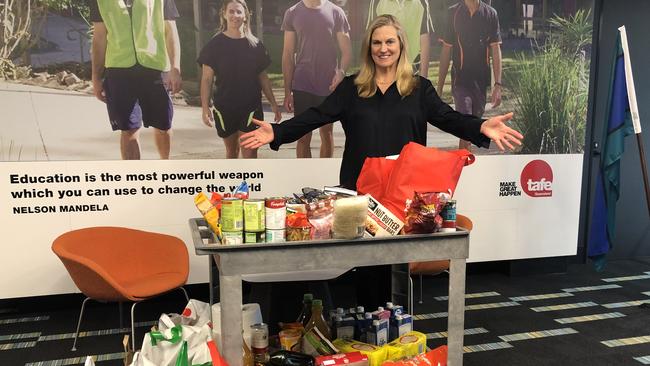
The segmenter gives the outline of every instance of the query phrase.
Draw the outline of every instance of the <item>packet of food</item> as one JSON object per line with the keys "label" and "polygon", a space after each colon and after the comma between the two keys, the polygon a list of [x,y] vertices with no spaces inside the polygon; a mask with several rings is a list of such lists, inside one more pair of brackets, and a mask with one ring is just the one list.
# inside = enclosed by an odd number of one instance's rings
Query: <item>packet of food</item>
{"label": "packet of food", "polygon": [[334,213],[333,202],[333,195],[325,198],[319,198],[314,201],[307,204],[307,216],[312,228],[311,238],[314,240],[326,240],[331,238],[331,232],[334,218],[333,213]]}
{"label": "packet of food", "polygon": [[311,233],[312,227],[307,217],[307,213],[303,212],[291,212],[287,211],[286,222],[286,241],[302,241],[311,239]]}
{"label": "packet of food", "polygon": [[383,363],[382,366],[446,366],[447,364],[448,350],[446,345],[443,345],[436,348],[427,352],[413,357],[400,360],[388,360]]}
{"label": "packet of food", "polygon": [[394,360],[400,359],[406,357],[412,357],[423,353],[426,349],[426,335],[416,331],[411,331],[396,339],[387,344],[387,359]]}
{"label": "packet of food", "polygon": [[220,194],[216,192],[212,192],[210,199],[210,201],[215,208],[217,208],[218,211],[221,212],[221,206],[223,198],[224,197]]}
{"label": "packet of food", "polygon": [[340,353],[332,355],[320,356],[316,356],[316,366],[369,366],[368,357],[360,352],[351,352],[349,353]]}
{"label": "packet of food", "polygon": [[410,234],[416,234],[433,233],[442,226],[442,219],[439,215],[440,212],[451,197],[448,193],[442,192],[415,192],[412,201],[407,202],[406,215],[404,229],[405,233]]}
{"label": "packet of food", "polygon": [[221,227],[219,223],[219,212],[212,204],[206,195],[202,192],[195,196],[194,201],[196,206],[200,212],[215,235],[218,242],[221,243],[222,238]]}
{"label": "packet of food", "polygon": [[232,197],[242,199],[248,199],[249,197],[249,189],[248,185],[246,181],[242,181],[239,186],[238,186],[230,193],[225,194],[225,197]]}
{"label": "packet of food", "polygon": [[381,366],[386,359],[387,355],[387,346],[378,346],[365,343],[354,340],[349,340],[337,339],[332,342],[340,351],[345,353],[354,352],[359,352],[368,357],[369,366]]}

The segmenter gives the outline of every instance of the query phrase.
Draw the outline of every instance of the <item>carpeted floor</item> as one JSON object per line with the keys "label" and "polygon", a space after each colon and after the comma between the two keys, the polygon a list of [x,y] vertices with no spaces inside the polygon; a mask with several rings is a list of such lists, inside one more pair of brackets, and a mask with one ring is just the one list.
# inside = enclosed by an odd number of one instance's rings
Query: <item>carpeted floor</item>
{"label": "carpeted floor", "polygon": [[[570,265],[567,273],[563,274],[512,277],[497,273],[468,274],[465,322],[465,365],[591,365],[650,365],[650,257],[636,260],[611,261],[603,273],[595,273],[590,265]],[[97,366],[122,365],[123,352],[122,337],[129,332],[129,319],[125,319],[123,328],[119,327],[119,314],[117,305],[90,302],[85,313],[77,352],[70,351],[82,296],[66,296],[0,301],[0,366],[37,365],[49,366],[82,364],[86,355],[97,356]],[[445,274],[434,277],[424,277],[424,302],[418,305],[418,281],[416,277],[415,329],[427,334],[429,348],[445,344],[447,280]],[[180,312],[185,303],[179,291],[137,306],[136,311],[138,330],[136,337],[141,342],[142,336],[156,321],[160,312]],[[194,285],[189,294],[207,301],[205,286]],[[124,306],[124,313],[129,314],[129,306]]]}

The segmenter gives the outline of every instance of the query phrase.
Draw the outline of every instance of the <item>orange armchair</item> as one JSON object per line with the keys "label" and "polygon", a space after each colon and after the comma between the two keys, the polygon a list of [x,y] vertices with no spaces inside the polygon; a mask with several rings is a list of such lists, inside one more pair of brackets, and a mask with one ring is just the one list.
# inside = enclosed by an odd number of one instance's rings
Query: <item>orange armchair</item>
{"label": "orange armchair", "polygon": [[82,304],[74,340],[72,351],[76,351],[76,345],[85,305],[89,299],[105,302],[134,302],[131,308],[131,333],[133,349],[135,350],[134,311],[137,303],[178,288],[182,290],[189,302],[187,293],[182,286],[186,283],[189,271],[189,257],[185,243],[178,238],[168,235],[120,227],[90,227],[64,233],[54,240],[51,248],[63,263],[75,284],[86,297]]}
{"label": "orange armchair", "polygon": [[[417,262],[409,263],[409,280],[408,289],[409,313],[412,314],[413,308],[413,281],[410,275],[419,275],[420,289],[420,298],[419,303],[422,304],[423,300],[422,289],[423,285],[422,276],[426,274],[429,275],[436,275],[448,270],[450,264],[449,260],[441,260],[439,261]],[[463,228],[469,231],[473,230],[473,223],[469,218],[460,214],[456,214],[456,226]]]}

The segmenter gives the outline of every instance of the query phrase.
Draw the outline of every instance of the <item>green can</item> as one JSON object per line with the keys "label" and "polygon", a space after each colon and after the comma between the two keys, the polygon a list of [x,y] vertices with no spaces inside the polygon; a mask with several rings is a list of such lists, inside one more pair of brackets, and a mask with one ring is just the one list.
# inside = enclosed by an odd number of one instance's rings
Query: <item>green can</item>
{"label": "green can", "polygon": [[258,199],[250,199],[243,202],[244,218],[244,232],[265,232],[265,201]]}
{"label": "green can", "polygon": [[221,219],[222,231],[227,231],[232,232],[239,231],[243,231],[244,226],[243,203],[242,199],[234,198],[225,198],[222,202],[221,215]]}

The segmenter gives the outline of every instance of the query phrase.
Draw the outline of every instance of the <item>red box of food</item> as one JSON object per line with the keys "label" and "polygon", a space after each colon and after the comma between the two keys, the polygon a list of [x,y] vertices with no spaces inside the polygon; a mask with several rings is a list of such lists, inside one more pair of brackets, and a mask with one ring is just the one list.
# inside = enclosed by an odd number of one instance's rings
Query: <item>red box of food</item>
{"label": "red box of food", "polygon": [[349,353],[342,353],[330,355],[319,356],[315,358],[317,366],[338,366],[342,365],[351,366],[368,366],[368,357],[359,352],[353,352]]}

